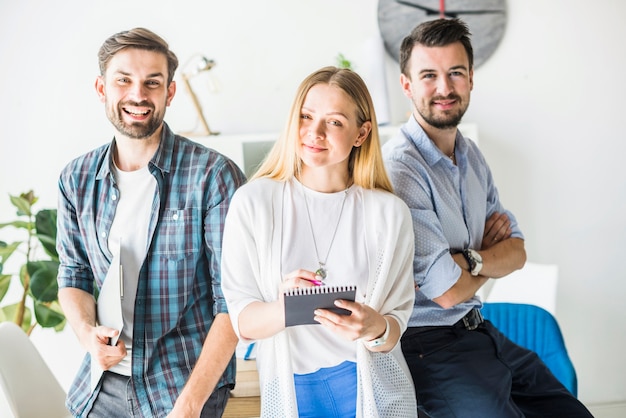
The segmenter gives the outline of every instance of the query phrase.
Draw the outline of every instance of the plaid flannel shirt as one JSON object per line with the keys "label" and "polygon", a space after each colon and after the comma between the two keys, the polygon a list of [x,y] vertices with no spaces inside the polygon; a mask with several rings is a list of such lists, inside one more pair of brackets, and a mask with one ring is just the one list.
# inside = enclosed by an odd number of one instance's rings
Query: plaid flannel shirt
{"label": "plaid flannel shirt", "polygon": [[[233,162],[215,151],[176,135],[164,124],[161,144],[149,164],[149,171],[156,177],[157,187],[152,204],[152,214],[149,224],[148,252],[139,274],[134,316],[134,334],[132,344],[132,385],[144,416],[163,416],[169,411],[186,382],[196,362],[215,315],[228,312],[221,289],[220,264],[224,221],[232,194],[245,180],[245,176]],[[70,162],[61,173],[59,181],[58,234],[57,245],[61,263],[58,276],[59,287],[73,287],[94,294],[94,285],[100,288],[112,259],[107,242],[119,196],[111,169],[113,141]],[[82,416],[89,411],[99,389],[90,392],[90,357],[88,353],[69,391],[67,405],[73,415]],[[216,387],[235,384],[234,357]]]}

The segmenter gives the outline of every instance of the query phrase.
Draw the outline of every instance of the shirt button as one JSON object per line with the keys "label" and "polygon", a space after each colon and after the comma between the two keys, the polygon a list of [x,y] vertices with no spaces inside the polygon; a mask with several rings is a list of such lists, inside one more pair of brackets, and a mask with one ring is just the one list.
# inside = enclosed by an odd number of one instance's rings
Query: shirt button
{"label": "shirt button", "polygon": [[114,202],[117,198],[117,197],[114,193],[111,198]]}
{"label": "shirt button", "polygon": [[178,220],[179,217],[177,213],[175,215],[174,213],[172,217],[173,219],[174,220]]}

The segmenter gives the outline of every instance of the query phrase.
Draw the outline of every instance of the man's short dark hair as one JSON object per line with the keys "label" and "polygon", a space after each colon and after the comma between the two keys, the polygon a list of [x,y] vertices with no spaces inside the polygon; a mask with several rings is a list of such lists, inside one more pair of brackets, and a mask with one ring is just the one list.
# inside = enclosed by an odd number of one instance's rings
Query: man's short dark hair
{"label": "man's short dark hair", "polygon": [[403,39],[400,48],[400,67],[401,71],[405,76],[410,77],[408,70],[408,65],[413,47],[418,44],[428,47],[439,47],[448,45],[457,42],[461,42],[466,51],[469,62],[469,69],[473,68],[473,50],[470,39],[471,34],[466,23],[456,18],[454,19],[437,19],[421,23],[412,30],[410,34]]}
{"label": "man's short dark hair", "polygon": [[168,72],[167,84],[169,85],[174,78],[174,74],[178,66],[178,60],[175,54],[170,50],[167,42],[155,33],[147,29],[141,27],[117,33],[108,38],[102,45],[98,53],[100,71],[102,76],[105,74],[107,66],[112,57],[118,52],[127,48],[133,48],[161,53],[167,58]]}

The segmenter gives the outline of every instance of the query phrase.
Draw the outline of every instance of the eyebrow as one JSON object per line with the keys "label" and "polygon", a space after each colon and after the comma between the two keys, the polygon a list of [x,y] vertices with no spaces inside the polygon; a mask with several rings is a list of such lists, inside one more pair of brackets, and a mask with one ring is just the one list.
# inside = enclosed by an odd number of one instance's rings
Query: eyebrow
{"label": "eyebrow", "polygon": [[[165,78],[164,74],[161,72],[156,72],[154,73],[148,74],[146,78],[157,78],[162,77],[160,78]],[[114,73],[112,74],[118,74],[126,76],[131,76],[134,74],[125,71],[123,70],[116,70],[112,72]]]}
{"label": "eyebrow", "polygon": [[[464,65],[457,65],[452,67],[451,67],[446,71],[457,70],[461,69],[467,71],[467,67]],[[430,69],[426,68],[427,69],[422,69],[419,73],[419,74],[426,73],[436,72],[438,71],[434,69]]]}
{"label": "eyebrow", "polygon": [[[346,119],[350,119],[344,113],[337,111],[336,112],[332,112],[325,114],[326,116],[330,115],[335,116],[341,116]],[[306,107],[306,106],[302,106],[302,111],[307,111],[313,113],[317,113],[312,109]]]}
{"label": "eyebrow", "polygon": [[468,71],[467,70],[469,69],[464,65],[457,65],[452,67],[448,70],[458,70],[460,69]]}

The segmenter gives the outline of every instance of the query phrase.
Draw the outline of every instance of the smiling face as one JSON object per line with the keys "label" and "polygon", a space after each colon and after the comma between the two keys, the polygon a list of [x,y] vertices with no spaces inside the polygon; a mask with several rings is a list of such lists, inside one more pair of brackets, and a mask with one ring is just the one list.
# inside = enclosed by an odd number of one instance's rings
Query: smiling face
{"label": "smiling face", "polygon": [[96,81],[96,89],[101,99],[105,104],[106,113],[108,118],[120,134],[129,138],[138,139],[150,138],[161,128],[163,121],[166,107],[170,104],[175,92],[175,83],[167,84],[168,70],[166,57],[161,53],[133,48],[126,48],[115,54],[109,62],[104,76],[99,76]]}
{"label": "smiling face", "polygon": [[345,182],[348,176],[348,167],[350,154],[355,146],[360,146],[367,137],[371,128],[371,122],[365,122],[362,126],[358,126],[357,117],[357,108],[350,96],[337,86],[326,84],[316,84],[307,92],[301,111],[299,131],[299,145],[298,154],[302,161],[302,176],[306,177],[324,170],[330,178],[341,179]]}
{"label": "smiling face", "polygon": [[416,118],[421,125],[425,123],[437,129],[448,129],[455,128],[460,122],[469,105],[470,95],[473,85],[473,71],[470,67],[466,51],[460,41],[441,47],[427,47],[417,43],[413,48],[409,62],[409,70],[410,78],[401,73],[401,83],[405,95],[411,99],[414,105]]}

